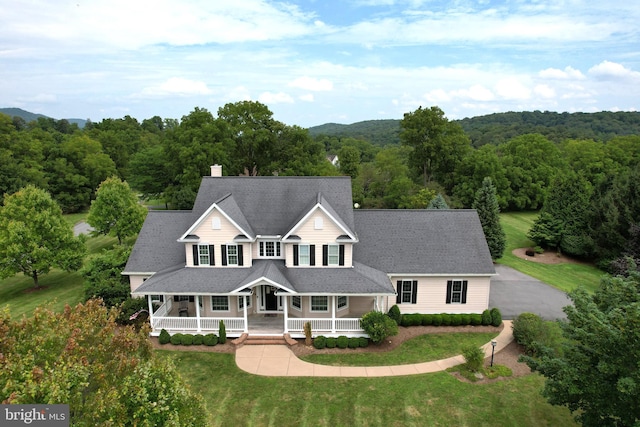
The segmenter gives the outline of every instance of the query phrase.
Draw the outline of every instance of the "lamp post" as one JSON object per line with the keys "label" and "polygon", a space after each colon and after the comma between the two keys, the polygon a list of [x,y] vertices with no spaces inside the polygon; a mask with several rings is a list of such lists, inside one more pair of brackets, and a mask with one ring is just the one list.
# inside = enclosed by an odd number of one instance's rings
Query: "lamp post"
{"label": "lamp post", "polygon": [[491,342],[492,347],[492,351],[490,367],[493,367],[494,357],[495,348],[497,344],[497,341],[493,340]]}

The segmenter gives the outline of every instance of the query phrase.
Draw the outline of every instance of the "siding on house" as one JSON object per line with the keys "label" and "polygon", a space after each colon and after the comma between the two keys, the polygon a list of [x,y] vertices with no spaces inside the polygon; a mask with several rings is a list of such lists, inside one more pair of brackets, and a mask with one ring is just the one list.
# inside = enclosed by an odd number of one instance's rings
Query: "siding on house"
{"label": "siding on house", "polygon": [[[240,232],[233,224],[222,215],[214,209],[201,223],[192,233],[198,236],[200,240],[197,244],[203,244],[214,245],[214,255],[215,267],[222,267],[222,249],[221,245],[233,244],[233,240]],[[250,243],[243,243],[243,266],[247,267],[251,266],[251,259],[248,255],[250,252]],[[187,266],[194,267],[192,243],[187,243],[185,246]],[[220,221],[220,230],[212,228],[212,217],[218,217]]]}
{"label": "siding on house", "polygon": [[[397,303],[393,296],[388,299],[389,308],[396,303],[400,309],[401,313],[481,313],[487,308],[489,303],[490,277],[467,277],[463,276],[441,277],[407,277],[391,276],[394,287],[398,280],[418,280],[418,285],[416,299],[416,304],[404,303]],[[466,303],[446,303],[447,295],[447,280],[467,280],[467,288]]]}
{"label": "siding on house", "polygon": [[145,279],[149,277],[149,275],[138,275],[130,274],[129,276],[130,286],[131,292],[133,292],[143,283]]}

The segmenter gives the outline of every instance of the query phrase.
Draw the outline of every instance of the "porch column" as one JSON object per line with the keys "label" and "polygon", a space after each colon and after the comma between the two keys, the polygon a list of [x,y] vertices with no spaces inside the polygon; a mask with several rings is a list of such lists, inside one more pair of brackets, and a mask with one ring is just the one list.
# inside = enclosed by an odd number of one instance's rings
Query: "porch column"
{"label": "porch column", "polygon": [[283,306],[284,318],[284,333],[288,333],[288,296],[284,294],[283,298],[284,302]]}
{"label": "porch column", "polygon": [[151,295],[147,295],[145,296],[147,299],[148,304],[149,320],[149,321],[153,331],[153,324],[154,326],[153,317],[153,306],[152,302]]}
{"label": "porch column", "polygon": [[243,312],[244,316],[244,330],[243,328],[244,333],[248,333],[248,306],[247,308],[248,303],[247,296],[242,296],[244,299],[244,308]]}
{"label": "porch column", "polygon": [[196,295],[195,298],[195,306],[197,322],[197,332],[201,332],[201,328],[200,309],[200,295]]}
{"label": "porch column", "polygon": [[331,325],[332,329],[332,333],[336,334],[336,296],[332,296],[332,320]]}

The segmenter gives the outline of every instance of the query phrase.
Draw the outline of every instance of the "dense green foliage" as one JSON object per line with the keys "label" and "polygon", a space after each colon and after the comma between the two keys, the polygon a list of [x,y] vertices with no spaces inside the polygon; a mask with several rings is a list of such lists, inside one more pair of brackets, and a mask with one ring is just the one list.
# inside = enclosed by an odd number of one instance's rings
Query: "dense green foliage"
{"label": "dense green foliage", "polygon": [[118,310],[109,310],[95,300],[72,308],[67,306],[62,314],[39,308],[32,318],[14,321],[5,313],[0,314],[0,401],[11,404],[46,403],[66,403],[70,405],[71,424],[75,426],[96,426],[119,425],[125,420],[148,426],[164,425],[205,426],[206,413],[201,398],[190,391],[169,359],[155,357],[148,341],[148,327],[137,331],[132,327],[118,327],[114,321]]}
{"label": "dense green foliage", "polygon": [[[105,119],[99,123],[87,122],[83,130],[65,120],[58,121],[41,117],[28,123],[23,119],[0,116],[0,193],[12,193],[29,184],[48,190],[66,213],[88,209],[100,182],[114,175],[128,182],[136,192],[169,208],[191,208],[202,176],[210,174],[209,165],[222,164],[224,175],[346,175],[352,178],[353,202],[363,208],[410,208],[443,207],[438,193],[451,208],[470,208],[485,177],[490,177],[496,189],[496,199],[501,210],[546,210],[535,233],[552,248],[555,243],[563,252],[597,260],[605,268],[627,250],[634,225],[640,223],[638,189],[640,156],[639,113],[560,114],[544,112],[498,114],[459,121],[448,120],[438,107],[419,108],[399,120],[370,121],[352,125],[328,125],[308,131],[276,121],[266,105],[250,101],[227,104],[219,108],[216,115],[197,107],[179,120],[154,117],[140,121],[128,116],[118,119]],[[547,199],[570,173],[576,174],[585,191],[574,191],[573,204],[582,204],[581,212],[570,222],[556,216],[552,201],[544,208]],[[339,169],[326,160],[328,154],[338,154]],[[570,233],[557,244],[559,230],[568,228]]]}
{"label": "dense green foliage", "polygon": [[518,315],[513,321],[512,325],[514,338],[516,342],[524,347],[526,354],[534,357],[538,357],[547,354],[562,354],[562,341],[560,324],[556,322],[545,321],[539,316],[535,314],[526,312]]}
{"label": "dense green foliage", "polygon": [[496,260],[502,257],[506,246],[506,235],[500,223],[500,211],[496,195],[496,190],[492,182],[491,178],[487,177],[483,181],[482,187],[477,192],[473,203],[472,208],[478,210],[477,211],[492,259]]}
{"label": "dense green foliage", "polygon": [[[398,324],[386,314],[378,311],[372,311],[365,314],[361,319],[361,327],[369,336],[371,342],[378,344],[382,342],[386,337],[390,336],[397,335],[398,331]],[[339,342],[337,346],[341,346]]]}
{"label": "dense green foliage", "polygon": [[564,308],[568,321],[560,324],[565,341],[562,354],[558,355],[550,352],[539,358],[526,358],[529,365],[547,378],[543,394],[552,404],[567,406],[584,426],[637,426],[640,422],[640,404],[638,397],[640,386],[640,303],[640,273],[636,270],[628,272],[628,277],[604,276],[599,287],[593,295],[580,288],[568,293],[574,304]]}
{"label": "dense green foliage", "polygon": [[68,271],[74,271],[80,269],[86,251],[84,240],[74,236],[71,228],[64,219],[60,208],[47,192],[30,185],[11,195],[5,194],[4,205],[0,207],[0,278],[6,278],[20,272],[33,279],[34,287],[38,288],[38,280],[40,276],[48,273],[55,267]]}
{"label": "dense green foliage", "polygon": [[96,298],[101,298],[107,307],[117,307],[130,296],[130,287],[128,277],[121,274],[131,251],[130,247],[120,245],[112,249],[103,251],[99,254],[90,257],[86,264],[81,271],[85,282],[85,300]]}
{"label": "dense green foliage", "polygon": [[87,217],[87,221],[95,230],[98,234],[111,235],[117,237],[120,244],[122,244],[123,239],[130,236],[137,235],[141,228],[146,216],[147,211],[145,207],[140,205],[136,196],[131,190],[126,181],[124,182],[117,177],[110,177],[101,183],[96,193],[96,198],[92,203]]}
{"label": "dense green foliage", "polygon": [[483,351],[479,347],[475,346],[471,346],[464,348],[462,354],[465,360],[466,367],[473,372],[477,372],[481,370],[485,356]]}

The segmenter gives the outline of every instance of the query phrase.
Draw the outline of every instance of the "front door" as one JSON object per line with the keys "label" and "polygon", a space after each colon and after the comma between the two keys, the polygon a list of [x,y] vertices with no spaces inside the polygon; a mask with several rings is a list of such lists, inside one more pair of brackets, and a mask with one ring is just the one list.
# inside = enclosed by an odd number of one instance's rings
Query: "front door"
{"label": "front door", "polygon": [[277,311],[278,307],[278,298],[275,294],[275,289],[269,286],[265,286],[264,288],[265,296],[265,310],[268,311]]}

